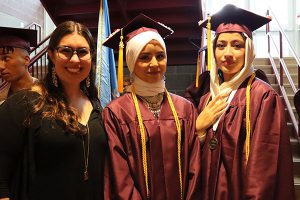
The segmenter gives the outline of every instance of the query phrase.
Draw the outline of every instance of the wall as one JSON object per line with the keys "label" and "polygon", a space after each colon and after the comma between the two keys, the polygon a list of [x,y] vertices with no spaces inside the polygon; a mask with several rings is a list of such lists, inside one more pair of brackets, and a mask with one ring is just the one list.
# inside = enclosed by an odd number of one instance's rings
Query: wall
{"label": "wall", "polygon": [[[169,92],[177,94],[181,96],[183,96],[185,89],[191,84],[195,81],[196,67],[196,65],[185,65],[183,66],[167,66],[166,77],[166,87]],[[129,79],[129,71],[127,67],[125,67],[124,70],[124,79],[127,80]]]}
{"label": "wall", "polygon": [[195,81],[196,67],[196,65],[188,65],[184,66],[169,66],[167,67],[166,78],[166,87],[170,92],[183,96],[185,89],[191,84]]}
{"label": "wall", "polygon": [[[0,16],[0,23],[6,22],[3,16],[12,16],[12,19],[8,20],[14,24],[13,21],[18,20],[23,23],[25,27],[26,26],[33,22],[37,23],[43,27],[44,25],[44,9],[39,0],[1,0],[0,3],[0,13],[5,13],[1,15]],[[20,26],[21,29],[22,25],[20,22]]]}

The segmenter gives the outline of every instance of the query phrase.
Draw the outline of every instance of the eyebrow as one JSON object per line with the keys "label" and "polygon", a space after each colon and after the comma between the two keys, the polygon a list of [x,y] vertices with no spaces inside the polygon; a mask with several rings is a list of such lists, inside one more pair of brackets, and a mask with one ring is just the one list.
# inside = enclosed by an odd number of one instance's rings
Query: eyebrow
{"label": "eyebrow", "polygon": [[226,40],[218,40],[217,43],[219,42],[223,42],[224,44],[224,42],[229,43],[236,42],[240,42],[245,43],[245,41],[243,40],[237,39],[235,39],[230,41]]}
{"label": "eyebrow", "polygon": [[77,47],[79,48],[74,48],[70,46],[66,45],[59,45],[56,47],[64,47],[69,48],[74,50],[86,48],[84,49],[89,49],[91,48],[87,46]]}

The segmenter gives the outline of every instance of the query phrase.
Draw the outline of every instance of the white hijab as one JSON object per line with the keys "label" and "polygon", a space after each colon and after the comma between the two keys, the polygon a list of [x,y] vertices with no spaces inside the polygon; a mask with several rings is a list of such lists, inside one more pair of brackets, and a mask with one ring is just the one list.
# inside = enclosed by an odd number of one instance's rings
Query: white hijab
{"label": "white hijab", "polygon": [[[159,42],[163,48],[166,56],[166,47],[163,38],[157,33],[153,31],[150,30],[145,32],[140,33],[129,40],[126,45],[126,62],[129,70],[132,76],[132,85],[134,85],[135,91],[139,96],[154,96],[160,93],[164,92],[165,85],[165,81],[163,80],[160,81],[155,83],[149,83],[144,81],[140,79],[133,73],[136,61],[140,53],[143,49],[151,40],[155,40]],[[131,92],[132,90],[132,86],[128,86],[127,91]]]}
{"label": "white hijab", "polygon": [[[213,99],[216,95],[221,94],[228,94],[232,91],[237,90],[241,83],[254,72],[253,63],[255,56],[255,52],[253,43],[252,39],[247,36],[248,35],[244,33],[242,34],[246,37],[245,46],[245,55],[244,66],[239,72],[234,75],[230,81],[228,81],[224,82],[220,85],[218,73],[218,69],[214,56],[211,57],[210,87],[210,91]],[[211,52],[211,55],[214,55],[214,52]],[[215,41],[217,38],[216,36]],[[213,48],[212,51],[214,51]]]}

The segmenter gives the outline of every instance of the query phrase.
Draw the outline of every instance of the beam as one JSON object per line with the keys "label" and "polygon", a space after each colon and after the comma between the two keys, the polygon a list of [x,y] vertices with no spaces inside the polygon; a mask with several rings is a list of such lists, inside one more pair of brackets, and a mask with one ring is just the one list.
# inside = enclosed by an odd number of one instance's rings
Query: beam
{"label": "beam", "polygon": [[[199,3],[196,1],[181,0],[165,1],[162,0],[158,1],[154,0],[150,1],[132,0],[130,1],[128,1],[127,7],[127,11],[131,11],[140,10],[144,8],[148,9],[146,10],[162,9],[171,8],[175,9],[177,8],[181,8],[181,9],[189,7],[189,8],[194,7],[199,7]],[[121,9],[116,6],[115,7],[111,7],[112,10],[110,11],[115,11]]]}
{"label": "beam", "polygon": [[95,4],[81,4],[65,6],[64,5],[59,7],[60,8],[56,9],[56,16],[64,16],[81,15],[99,13],[100,6],[97,2],[96,6]]}

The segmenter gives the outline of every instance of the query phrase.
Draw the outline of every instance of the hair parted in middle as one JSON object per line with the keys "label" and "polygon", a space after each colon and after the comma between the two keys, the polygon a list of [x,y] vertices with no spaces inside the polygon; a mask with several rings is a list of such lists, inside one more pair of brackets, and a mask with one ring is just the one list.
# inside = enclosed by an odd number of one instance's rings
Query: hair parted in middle
{"label": "hair parted in middle", "polygon": [[[67,132],[84,134],[84,131],[79,127],[78,120],[78,116],[76,110],[71,106],[69,104],[65,95],[60,81],[57,76],[57,87],[53,83],[53,77],[52,73],[55,67],[48,55],[48,71],[43,81],[38,85],[41,90],[41,95],[39,99],[35,103],[33,107],[33,113],[42,112],[42,117],[54,119],[60,122],[63,126]],[[75,33],[80,35],[85,38],[89,45],[91,53],[91,69],[88,77],[82,81],[81,80],[80,87],[86,96],[87,95],[90,100],[97,100],[98,98],[97,90],[95,84],[95,64],[96,60],[95,51],[95,46],[92,35],[86,26],[82,24],[72,21],[66,21],[57,26],[57,27],[51,35],[49,43],[48,50],[54,52],[63,37],[67,35]],[[87,79],[89,79],[90,84],[87,88]]]}

